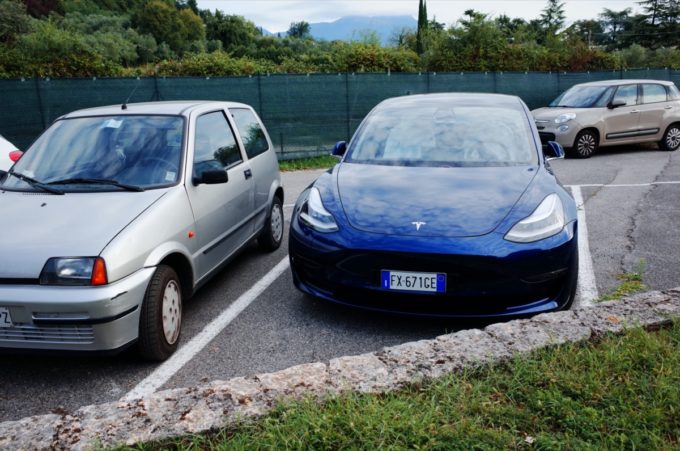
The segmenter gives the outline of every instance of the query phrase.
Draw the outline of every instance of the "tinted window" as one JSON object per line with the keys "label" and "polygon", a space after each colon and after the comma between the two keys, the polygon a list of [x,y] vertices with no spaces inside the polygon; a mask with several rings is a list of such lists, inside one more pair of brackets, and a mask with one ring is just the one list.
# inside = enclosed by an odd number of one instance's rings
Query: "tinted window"
{"label": "tinted window", "polygon": [[[44,183],[53,183],[65,191],[116,190],[110,185],[85,183],[82,179],[101,179],[139,186],[147,189],[177,183],[180,171],[184,126],[184,118],[176,116],[154,116],[120,115],[64,119],[56,122],[36,141],[14,167],[15,171]],[[27,184],[15,178],[7,178],[4,187],[28,188]]]}
{"label": "tinted window", "polygon": [[269,148],[265,135],[256,117],[250,109],[236,108],[230,110],[242,139],[248,158],[252,158],[268,150]]}
{"label": "tinted window", "polygon": [[504,107],[452,106],[443,104],[406,108],[386,108],[374,111],[368,118],[353,141],[347,161],[373,164],[439,166],[493,166],[531,163],[536,161],[536,149],[532,143],[530,127],[523,111]]}
{"label": "tinted window", "polygon": [[642,84],[643,96],[643,103],[652,103],[663,102],[667,101],[667,93],[665,87],[661,85],[655,84]]}
{"label": "tinted window", "polygon": [[604,93],[609,89],[605,86],[574,86],[562,94],[549,105],[552,107],[570,107],[583,108],[592,107],[598,100],[602,98]]}
{"label": "tinted window", "polygon": [[637,85],[625,85],[618,88],[616,93],[613,99],[613,102],[624,101],[626,106],[635,105],[637,102]]}
{"label": "tinted window", "polygon": [[243,160],[232,130],[223,112],[217,111],[199,117],[196,122],[195,142],[194,151],[194,176],[207,169],[228,168],[237,164]]}

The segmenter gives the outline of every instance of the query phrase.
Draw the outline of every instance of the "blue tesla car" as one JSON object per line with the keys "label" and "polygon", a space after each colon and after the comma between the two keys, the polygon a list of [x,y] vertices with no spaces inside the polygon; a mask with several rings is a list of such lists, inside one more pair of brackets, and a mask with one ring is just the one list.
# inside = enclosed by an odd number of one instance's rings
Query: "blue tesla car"
{"label": "blue tesla car", "polygon": [[518,97],[488,94],[428,94],[389,99],[376,106],[362,122],[349,145],[338,142],[332,153],[343,156],[342,161],[311,184],[298,198],[291,220],[289,250],[294,283],[298,289],[316,298],[367,309],[428,316],[474,317],[522,316],[569,308],[574,298],[578,272],[577,211],[574,201],[554,176],[548,161],[565,155],[559,144],[550,143],[544,151],[529,109]]}

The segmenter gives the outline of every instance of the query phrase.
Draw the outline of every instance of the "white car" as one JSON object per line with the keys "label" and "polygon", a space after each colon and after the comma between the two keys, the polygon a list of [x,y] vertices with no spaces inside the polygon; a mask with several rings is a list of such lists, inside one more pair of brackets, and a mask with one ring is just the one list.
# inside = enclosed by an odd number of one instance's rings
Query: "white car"
{"label": "white car", "polygon": [[16,146],[15,146],[0,135],[0,170],[7,171],[15,163],[10,158],[10,153],[17,150]]}

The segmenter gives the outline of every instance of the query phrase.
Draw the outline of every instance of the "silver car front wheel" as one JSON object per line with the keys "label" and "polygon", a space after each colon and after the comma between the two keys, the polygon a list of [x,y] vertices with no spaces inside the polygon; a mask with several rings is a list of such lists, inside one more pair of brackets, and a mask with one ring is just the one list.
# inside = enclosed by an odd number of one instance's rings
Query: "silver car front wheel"
{"label": "silver car front wheel", "polygon": [[146,359],[158,361],[164,360],[174,353],[178,346],[182,322],[182,292],[180,280],[176,273],[171,267],[164,265],[159,265],[151,279],[142,304],[140,317],[138,346],[139,352]]}
{"label": "silver car front wheel", "polygon": [[597,137],[594,132],[589,130],[585,130],[580,132],[576,137],[572,154],[578,158],[590,158],[597,149],[598,145],[598,141]]}

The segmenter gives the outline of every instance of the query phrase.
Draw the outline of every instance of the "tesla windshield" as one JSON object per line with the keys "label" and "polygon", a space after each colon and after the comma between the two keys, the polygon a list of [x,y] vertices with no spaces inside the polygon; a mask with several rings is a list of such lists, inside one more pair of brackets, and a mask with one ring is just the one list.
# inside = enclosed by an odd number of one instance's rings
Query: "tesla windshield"
{"label": "tesla windshield", "polygon": [[76,118],[60,120],[56,122],[44,133],[15,165],[0,186],[7,189],[31,189],[69,191],[96,190],[140,190],[171,185],[178,181],[181,165],[184,119],[177,116],[146,116],[120,115]]}
{"label": "tesla windshield", "polygon": [[347,162],[411,166],[498,166],[535,163],[537,152],[532,140],[530,126],[523,110],[502,107],[472,106],[429,105],[424,107],[386,108],[375,110],[366,120],[354,139],[347,158]]}

